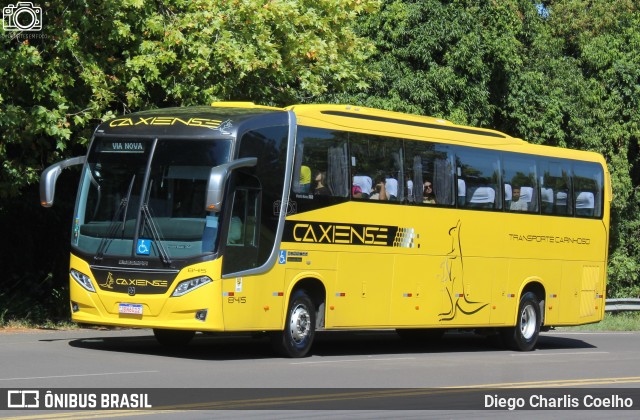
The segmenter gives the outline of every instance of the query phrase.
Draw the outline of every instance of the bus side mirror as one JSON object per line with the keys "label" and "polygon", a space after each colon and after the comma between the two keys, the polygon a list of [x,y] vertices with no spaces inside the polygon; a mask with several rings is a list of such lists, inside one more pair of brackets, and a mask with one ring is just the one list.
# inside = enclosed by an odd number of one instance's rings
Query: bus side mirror
{"label": "bus side mirror", "polygon": [[211,169],[207,185],[207,189],[205,206],[205,210],[209,212],[219,212],[221,208],[224,195],[224,189],[227,180],[232,171],[238,168],[245,167],[252,167],[257,165],[257,157],[250,157],[248,158],[242,158],[217,166]]}
{"label": "bus side mirror", "polygon": [[52,207],[54,200],[56,181],[62,170],[68,167],[78,165],[83,165],[86,160],[86,156],[80,156],[78,157],[70,158],[52,165],[45,169],[41,176],[40,183],[40,197],[41,205],[47,208]]}

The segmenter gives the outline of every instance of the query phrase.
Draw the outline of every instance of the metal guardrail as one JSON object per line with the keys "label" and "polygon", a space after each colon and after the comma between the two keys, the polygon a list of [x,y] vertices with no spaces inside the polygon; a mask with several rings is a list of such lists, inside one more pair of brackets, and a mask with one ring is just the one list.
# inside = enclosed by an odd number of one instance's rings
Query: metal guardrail
{"label": "metal guardrail", "polygon": [[616,299],[606,299],[605,312],[612,312],[614,313],[628,311],[640,311],[640,298],[620,298]]}

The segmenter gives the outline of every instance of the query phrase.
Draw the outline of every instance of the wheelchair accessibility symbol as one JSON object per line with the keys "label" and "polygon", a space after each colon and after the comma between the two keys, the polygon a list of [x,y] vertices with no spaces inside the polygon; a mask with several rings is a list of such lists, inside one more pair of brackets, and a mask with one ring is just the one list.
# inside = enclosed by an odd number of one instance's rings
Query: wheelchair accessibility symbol
{"label": "wheelchair accessibility symbol", "polygon": [[137,248],[137,254],[140,255],[150,255],[151,244],[151,240],[145,239],[138,239]]}
{"label": "wheelchair accessibility symbol", "polygon": [[280,250],[279,255],[278,263],[280,264],[284,264],[286,263],[286,259],[287,251],[285,250]]}

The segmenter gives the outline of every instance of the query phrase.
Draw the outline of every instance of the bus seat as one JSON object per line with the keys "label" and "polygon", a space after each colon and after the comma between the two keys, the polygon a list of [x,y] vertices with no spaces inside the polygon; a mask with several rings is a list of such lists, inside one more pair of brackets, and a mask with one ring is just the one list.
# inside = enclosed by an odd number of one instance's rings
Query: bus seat
{"label": "bus seat", "polygon": [[532,211],[537,211],[536,200],[537,202],[537,197],[535,197],[535,191],[533,187],[525,186],[521,186],[520,199],[527,203],[527,211],[531,212]]}
{"label": "bus seat", "polygon": [[532,187],[522,186],[520,192],[520,199],[528,203],[532,201],[533,192],[533,188]]}
{"label": "bus seat", "polygon": [[510,204],[512,200],[512,186],[509,184],[504,184],[504,195],[505,205],[507,209],[510,207]]}
{"label": "bus seat", "polygon": [[464,180],[460,179],[457,180],[458,188],[458,196],[457,200],[459,208],[460,207],[464,207],[466,203],[466,184]]}
{"label": "bus seat", "polygon": [[592,217],[594,214],[594,204],[595,202],[593,193],[588,191],[584,191],[578,193],[576,197],[576,215],[581,216]]}
{"label": "bus seat", "polygon": [[553,213],[554,196],[554,192],[552,188],[541,188],[541,192],[542,212],[548,214]]}
{"label": "bus seat", "polygon": [[555,214],[568,214],[568,208],[567,203],[568,195],[566,191],[560,191],[556,193],[555,210]]}
{"label": "bus seat", "polygon": [[491,187],[477,187],[473,192],[469,201],[470,207],[475,208],[481,208],[490,209],[494,207],[495,199],[495,190]]}

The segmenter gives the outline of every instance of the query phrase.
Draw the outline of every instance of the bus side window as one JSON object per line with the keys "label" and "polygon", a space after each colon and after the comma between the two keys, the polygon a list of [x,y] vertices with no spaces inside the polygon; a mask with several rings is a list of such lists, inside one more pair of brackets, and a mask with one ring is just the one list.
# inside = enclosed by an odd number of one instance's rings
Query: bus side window
{"label": "bus side window", "polygon": [[315,200],[330,196],[335,197],[347,197],[350,187],[347,159],[347,152],[346,133],[342,132],[301,126],[298,131],[298,136],[291,191],[296,194],[296,199]]}
{"label": "bus side window", "polygon": [[[411,140],[404,140],[404,166],[406,170],[405,181],[406,189],[405,195],[401,198],[403,202],[421,204],[432,206],[455,206],[455,187],[454,160],[450,146],[429,142],[422,142]],[[431,186],[431,191],[425,191],[425,184]]]}
{"label": "bus side window", "polygon": [[376,192],[375,185],[383,182],[386,190],[384,197],[388,201],[396,201],[405,199],[404,164],[401,158],[402,154],[403,143],[402,139],[359,133],[351,133],[349,137],[351,173],[352,177],[352,197],[358,199],[368,199]]}
{"label": "bus side window", "polygon": [[538,209],[537,165],[535,159],[525,155],[514,153],[505,153],[503,156],[503,164],[502,177],[504,181],[504,189],[505,193],[504,202],[506,211],[537,213]]}
{"label": "bus side window", "polygon": [[602,206],[604,183],[604,176],[602,167],[598,163],[579,162],[575,162],[573,166],[573,178],[575,215],[579,217],[602,217]]}
{"label": "bus side window", "polygon": [[541,159],[538,163],[540,176],[540,189],[542,212],[544,214],[561,215],[572,215],[572,206],[568,205],[570,201],[571,179],[570,162],[562,160],[554,160],[550,161]]}
{"label": "bus side window", "polygon": [[[456,150],[456,162],[458,181],[458,205],[466,208],[490,210],[500,209],[503,207],[502,198],[503,192],[502,188],[498,188],[500,184],[500,163],[499,154],[495,152],[461,147]],[[464,193],[464,201],[462,204],[460,198],[462,193]],[[461,188],[460,180],[464,182],[464,188]]]}

